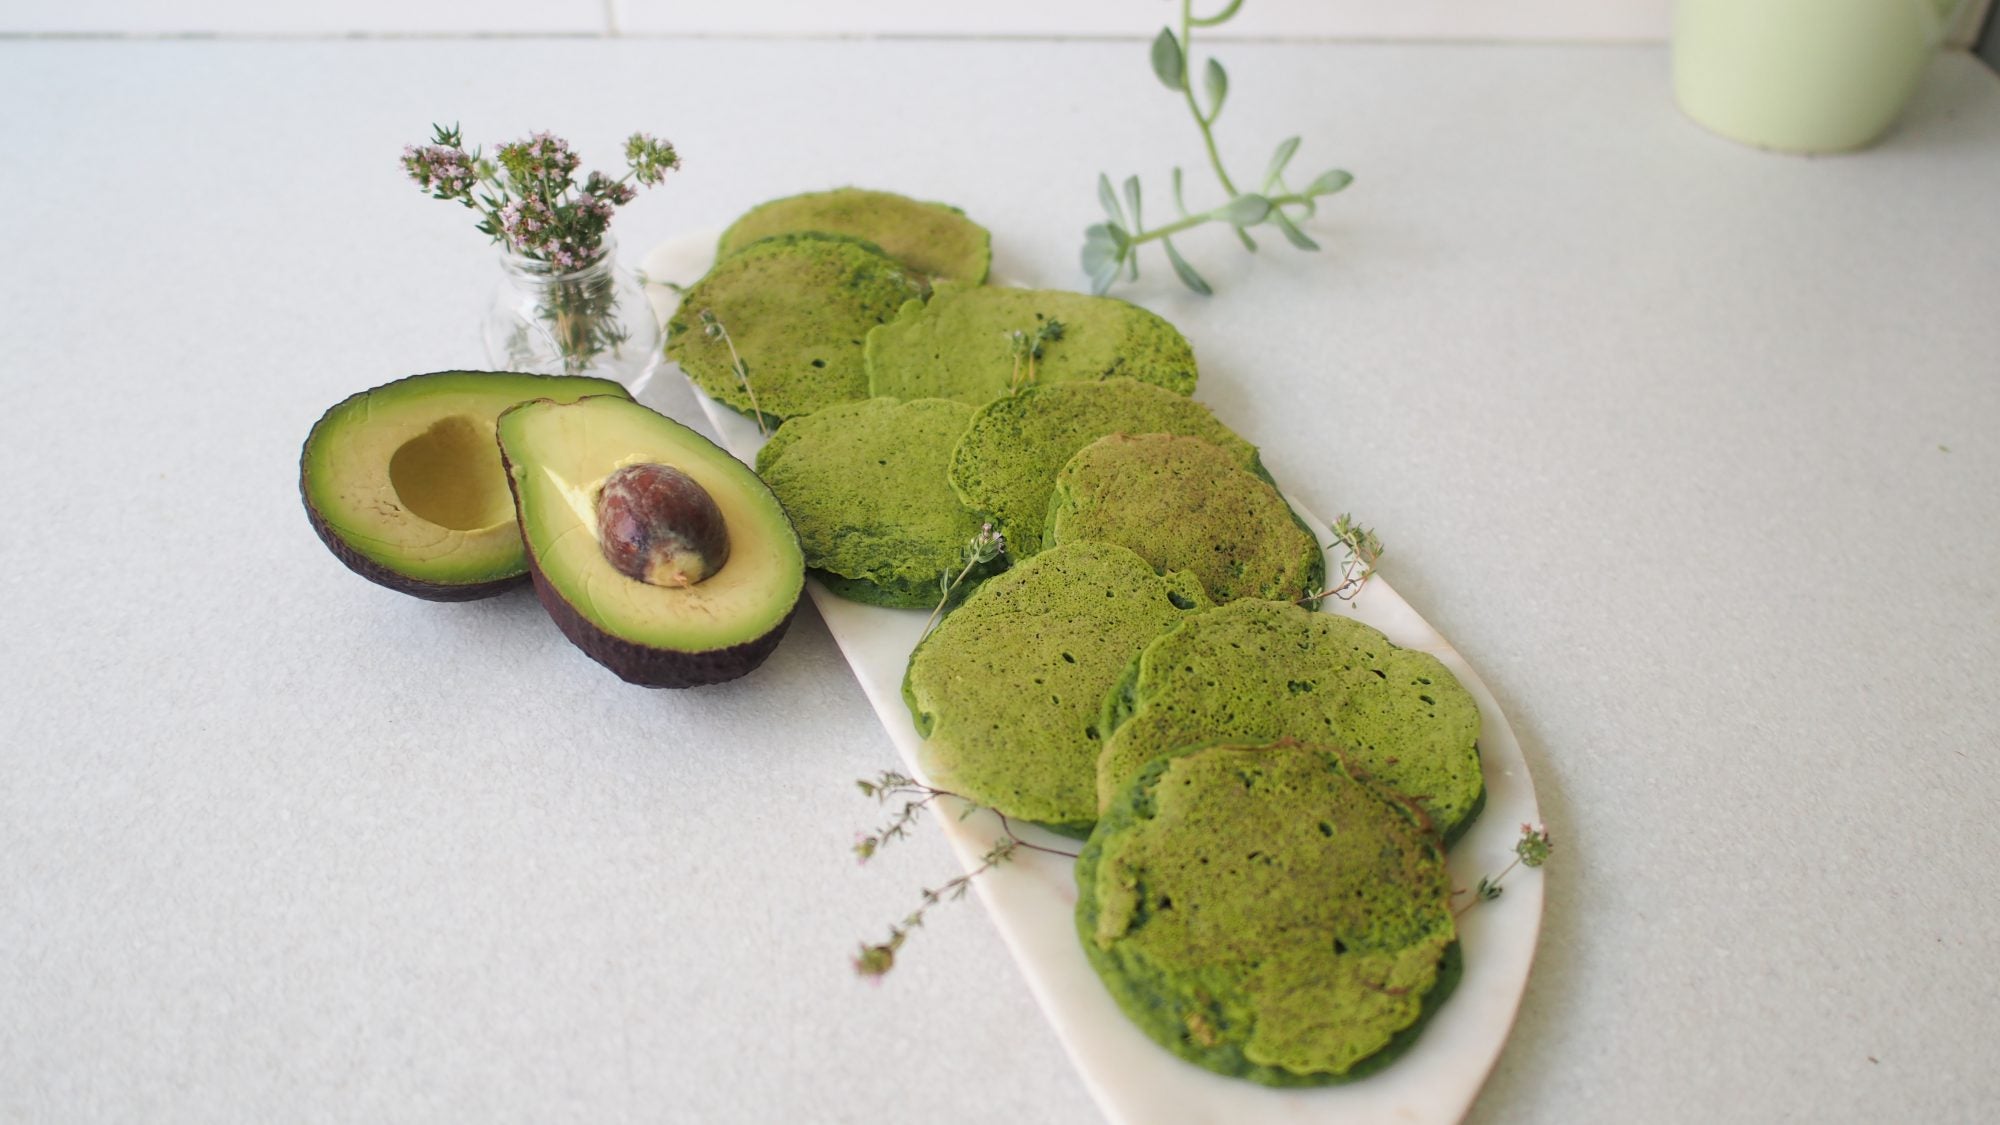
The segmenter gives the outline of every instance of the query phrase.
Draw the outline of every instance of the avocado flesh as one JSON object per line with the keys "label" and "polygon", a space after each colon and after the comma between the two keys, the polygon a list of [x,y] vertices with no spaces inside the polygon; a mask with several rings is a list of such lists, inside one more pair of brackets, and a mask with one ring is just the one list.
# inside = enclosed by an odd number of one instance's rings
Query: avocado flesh
{"label": "avocado flesh", "polygon": [[618,384],[603,379],[490,372],[438,372],[407,377],[354,395],[328,410],[311,431],[301,455],[301,495],[316,533],[343,563],[370,580],[405,593],[434,600],[465,600],[494,595],[525,580],[527,566],[494,436],[495,419],[504,410],[524,400],[546,397],[566,403],[588,395],[626,395]]}
{"label": "avocado flesh", "polygon": [[[804,561],[798,538],[780,503],[749,468],[696,432],[631,401],[593,396],[568,405],[531,401],[506,412],[498,423],[499,442],[538,595],[571,642],[629,682],[677,688],[735,678],[758,666],[783,634],[803,589]],[[702,581],[683,587],[654,586],[620,573],[604,556],[597,524],[597,498],[606,478],[625,465],[664,464],[683,472],[709,494],[722,514],[729,545],[726,563]]]}

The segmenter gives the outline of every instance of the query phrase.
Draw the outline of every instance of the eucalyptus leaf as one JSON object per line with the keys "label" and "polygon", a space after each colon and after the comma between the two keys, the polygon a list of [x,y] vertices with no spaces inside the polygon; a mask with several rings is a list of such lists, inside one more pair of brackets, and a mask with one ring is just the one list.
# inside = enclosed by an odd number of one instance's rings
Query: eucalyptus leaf
{"label": "eucalyptus leaf", "polygon": [[1130,245],[1131,236],[1124,228],[1114,223],[1094,224],[1086,229],[1086,242],[1101,242],[1109,246],[1114,250],[1121,253]]}
{"label": "eucalyptus leaf", "polygon": [[1218,116],[1228,92],[1228,75],[1218,60],[1211,57],[1207,61],[1204,73],[1204,86],[1210,104],[1208,117],[1211,122]]}
{"label": "eucalyptus leaf", "polygon": [[1151,64],[1156,76],[1168,89],[1179,92],[1185,89],[1184,60],[1182,46],[1169,28],[1163,27],[1151,44]]}
{"label": "eucalyptus leaf", "polygon": [[1241,227],[1231,227],[1233,231],[1249,252],[1254,253],[1258,251],[1258,245],[1245,228]]}
{"label": "eucalyptus leaf", "polygon": [[1236,226],[1249,226],[1263,221],[1271,210],[1271,202],[1264,196],[1253,193],[1245,193],[1236,197],[1213,213],[1215,217]]}
{"label": "eucalyptus leaf", "polygon": [[1277,226],[1290,243],[1301,250],[1316,251],[1320,249],[1319,245],[1309,237],[1279,208],[1273,208],[1269,217],[1270,221]]}
{"label": "eucalyptus leaf", "polygon": [[1315,196],[1335,193],[1347,187],[1353,180],[1353,176],[1348,172],[1336,169],[1324,173],[1314,180],[1305,190],[1304,195]]}
{"label": "eucalyptus leaf", "polygon": [[1171,179],[1173,200],[1181,218],[1186,218],[1189,214],[1182,197],[1182,169],[1178,166],[1173,166]]}
{"label": "eucalyptus leaf", "polygon": [[1082,248],[1081,255],[1081,264],[1086,275],[1093,277],[1108,268],[1115,269],[1119,253],[1115,246],[1104,240],[1087,239]]}
{"label": "eucalyptus leaf", "polygon": [[1266,185],[1276,184],[1301,143],[1301,137],[1292,136],[1280,143],[1275,150],[1265,176]]}
{"label": "eucalyptus leaf", "polygon": [[1100,173],[1097,183],[1099,199],[1108,219],[1114,224],[1125,225],[1125,217],[1119,208],[1117,199],[1107,175]]}
{"label": "eucalyptus leaf", "polygon": [[1180,280],[1190,289],[1204,296],[1212,295],[1213,290],[1205,280],[1177,251],[1170,240],[1162,238],[1162,244],[1172,266]]}
{"label": "eucalyptus leaf", "polygon": [[1113,259],[1091,274],[1091,292],[1096,295],[1102,295],[1106,293],[1117,277],[1121,264],[1117,259]]}
{"label": "eucalyptus leaf", "polygon": [[1129,212],[1132,230],[1143,231],[1144,227],[1141,212],[1141,188],[1138,176],[1134,175],[1127,178],[1124,184],[1124,196]]}

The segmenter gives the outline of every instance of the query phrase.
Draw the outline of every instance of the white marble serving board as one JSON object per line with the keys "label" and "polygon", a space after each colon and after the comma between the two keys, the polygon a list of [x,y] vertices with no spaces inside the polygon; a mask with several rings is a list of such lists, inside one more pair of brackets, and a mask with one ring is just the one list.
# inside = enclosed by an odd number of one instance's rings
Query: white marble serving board
{"label": "white marble serving board", "polygon": [[[1540,872],[1520,868],[1507,878],[1505,894],[1466,912],[1458,922],[1466,970],[1458,987],[1405,1056],[1381,1072],[1349,1085],[1279,1091],[1209,1073],[1170,1055],[1128,1022],[1088,965],[1074,930],[1075,889],[1069,859],[1026,850],[973,883],[1035,996],[1107,1118],[1121,1125],[1276,1125],[1280,1123],[1446,1125],[1463,1118],[1503,1047],[1527,982],[1540,928],[1543,894]],[[1384,632],[1394,643],[1437,655],[1473,694],[1482,716],[1480,747],[1489,792],[1484,812],[1450,853],[1454,887],[1470,887],[1508,864],[1522,824],[1540,821],[1534,790],[1517,741],[1491,694],[1459,653],[1378,575],[1350,602],[1327,598],[1326,612],[1347,614]],[[920,743],[900,694],[905,664],[925,624],[926,612],[869,606],[842,599],[810,580],[807,589],[901,757],[904,770],[921,778]],[[685,285],[699,278],[712,263],[717,233],[701,230],[654,247],[641,266],[662,324],[679,299],[662,281]],[[983,812],[966,819],[932,817],[969,871],[1000,835],[995,818]],[[749,464],[764,440],[755,423],[695,390],[696,397],[727,450]],[[1033,842],[1073,850],[1077,843],[1028,828],[1022,834]],[[1292,504],[1322,544],[1333,540],[1325,522]],[[660,364],[651,377],[680,377],[676,365]],[[1329,557],[1329,572],[1337,573],[1341,559]]]}

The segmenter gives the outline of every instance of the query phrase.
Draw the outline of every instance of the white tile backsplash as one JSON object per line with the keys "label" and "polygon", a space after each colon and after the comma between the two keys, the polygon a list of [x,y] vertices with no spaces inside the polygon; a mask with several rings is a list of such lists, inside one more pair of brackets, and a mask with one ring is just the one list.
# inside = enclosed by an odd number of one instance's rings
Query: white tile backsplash
{"label": "white tile backsplash", "polygon": [[[1162,0],[1013,0],[1004,4],[949,0],[460,0],[330,0],[316,3],[250,0],[6,0],[0,3],[0,34],[402,35],[406,34],[853,35],[1039,35],[1126,36],[1145,34],[1174,17],[1177,7]],[[1471,40],[1665,40],[1671,28],[1672,0],[1248,0],[1235,20],[1209,34],[1228,37]],[[1993,0],[1967,0],[1952,42],[1972,43]],[[1196,10],[1213,12],[1227,0],[1212,0]]]}
{"label": "white tile backsplash", "polygon": [[604,34],[608,19],[607,0],[338,0],[326,3],[308,0],[0,0],[0,32],[45,34],[238,35],[461,34]]}

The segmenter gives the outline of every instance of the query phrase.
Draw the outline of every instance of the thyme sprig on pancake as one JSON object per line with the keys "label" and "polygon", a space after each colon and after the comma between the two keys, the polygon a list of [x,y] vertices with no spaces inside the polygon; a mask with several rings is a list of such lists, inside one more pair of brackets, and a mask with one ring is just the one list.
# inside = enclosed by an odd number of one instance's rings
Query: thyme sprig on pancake
{"label": "thyme sprig on pancake", "polygon": [[982,525],[982,529],[967,542],[961,558],[963,565],[956,575],[948,571],[940,574],[940,600],[925,623],[923,633],[928,634],[947,607],[958,588],[976,568],[991,563],[1005,553],[1006,547],[1005,537],[989,522]]}
{"label": "thyme sprig on pancake", "polygon": [[738,352],[726,328],[709,308],[699,310],[698,317],[701,329],[708,338],[720,340],[727,347],[731,358],[731,369],[738,383],[750,400],[751,412],[756,420],[760,435],[769,435],[764,415],[757,405],[756,394],[751,384],[747,365]]}
{"label": "thyme sprig on pancake", "polygon": [[1036,365],[1044,354],[1047,344],[1062,340],[1066,328],[1060,319],[1050,318],[1031,331],[1017,329],[1009,333],[1009,348],[1014,363],[1009,382],[1009,394],[1017,393],[1023,386],[1034,384],[1036,378]]}
{"label": "thyme sprig on pancake", "polygon": [[[888,939],[878,943],[862,943],[852,961],[855,972],[867,978],[880,978],[894,967],[896,955],[931,908],[943,902],[960,900],[978,877],[1012,859],[1017,850],[1024,848],[1074,859],[1076,854],[1021,840],[1006,817],[996,812],[1003,834],[982,856],[979,865],[935,888],[922,888],[919,906],[890,928]],[[943,797],[961,802],[960,820],[982,810],[980,806],[952,792],[932,787],[896,771],[884,771],[874,778],[856,781],[863,795],[875,798],[881,806],[900,799],[900,805],[887,824],[858,838],[853,850],[864,864],[888,843],[905,837],[926,810]]]}
{"label": "thyme sprig on pancake", "polygon": [[1104,293],[1124,274],[1137,281],[1139,246],[1158,240],[1181,283],[1200,294],[1211,295],[1212,287],[1176,249],[1171,236],[1217,221],[1231,227],[1246,249],[1254,253],[1258,247],[1248,228],[1269,224],[1299,250],[1315,251],[1320,248],[1298,225],[1315,214],[1318,200],[1346,188],[1354,177],[1339,169],[1326,171],[1301,188],[1293,189],[1285,174],[1301,140],[1296,135],[1285,139],[1277,147],[1256,190],[1240,190],[1223,163],[1212,129],[1223,108],[1230,87],[1227,72],[1217,58],[1209,57],[1203,70],[1203,95],[1198,99],[1191,79],[1194,29],[1219,26],[1236,16],[1244,0],[1231,0],[1215,15],[1200,18],[1193,13],[1191,0],[1182,0],[1178,35],[1171,27],[1163,27],[1150,46],[1153,74],[1169,90],[1182,95],[1202,137],[1209,164],[1227,200],[1207,210],[1191,213],[1183,201],[1181,168],[1172,168],[1173,199],[1180,218],[1148,230],[1142,221],[1140,181],[1136,175],[1125,179],[1123,206],[1108,177],[1100,173],[1097,192],[1107,220],[1086,229],[1081,261],[1096,294]]}

